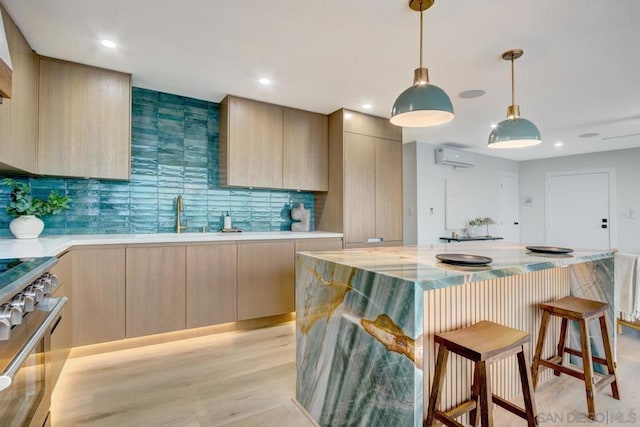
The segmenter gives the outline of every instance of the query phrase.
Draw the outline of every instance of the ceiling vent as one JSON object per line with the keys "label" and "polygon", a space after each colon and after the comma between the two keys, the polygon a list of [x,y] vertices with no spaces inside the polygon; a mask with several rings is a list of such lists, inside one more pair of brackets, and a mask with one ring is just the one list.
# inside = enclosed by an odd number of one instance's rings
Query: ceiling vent
{"label": "ceiling vent", "polygon": [[472,154],[468,152],[460,150],[449,148],[439,148],[435,150],[435,160],[436,164],[448,165],[459,168],[467,168],[475,166],[472,161]]}

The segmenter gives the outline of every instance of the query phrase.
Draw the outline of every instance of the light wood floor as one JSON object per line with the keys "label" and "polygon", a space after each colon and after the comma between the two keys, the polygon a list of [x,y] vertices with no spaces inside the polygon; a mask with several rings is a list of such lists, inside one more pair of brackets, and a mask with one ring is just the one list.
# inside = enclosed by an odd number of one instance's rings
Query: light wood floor
{"label": "light wood floor", "polygon": [[[252,426],[304,427],[312,426],[291,401],[295,391],[295,324],[291,322],[279,326],[251,331],[226,333],[72,359],[67,362],[53,398],[52,413],[54,427],[77,426],[141,427]],[[625,330],[619,341],[619,362],[618,369],[621,385],[622,402],[611,399],[609,388],[596,394],[597,411],[608,417],[608,422],[594,423],[586,420],[586,405],[582,383],[565,375],[539,386],[536,396],[539,412],[544,416],[542,426],[605,425],[619,425],[623,423],[611,421],[613,416],[623,416],[630,422],[630,411],[637,410],[635,423],[626,422],[626,426],[640,426],[640,356],[640,332]],[[495,426],[521,426],[523,422],[497,407]]]}

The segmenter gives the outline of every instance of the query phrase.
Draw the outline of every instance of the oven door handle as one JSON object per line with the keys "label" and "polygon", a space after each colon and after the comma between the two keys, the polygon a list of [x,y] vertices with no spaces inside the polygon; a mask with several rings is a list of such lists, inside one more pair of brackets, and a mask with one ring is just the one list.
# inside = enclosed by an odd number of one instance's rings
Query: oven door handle
{"label": "oven door handle", "polygon": [[46,317],[29,339],[16,355],[6,368],[0,375],[0,392],[10,386],[15,375],[48,330],[51,325],[57,317],[68,300],[66,297],[61,297],[55,304]]}

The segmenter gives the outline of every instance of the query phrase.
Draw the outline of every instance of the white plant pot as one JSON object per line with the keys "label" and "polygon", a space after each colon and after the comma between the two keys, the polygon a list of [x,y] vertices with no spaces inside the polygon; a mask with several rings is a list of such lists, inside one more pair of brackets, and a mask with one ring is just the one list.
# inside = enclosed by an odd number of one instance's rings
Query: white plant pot
{"label": "white plant pot", "polygon": [[17,239],[34,239],[39,237],[44,228],[44,222],[34,215],[23,215],[12,220],[9,226],[10,230]]}

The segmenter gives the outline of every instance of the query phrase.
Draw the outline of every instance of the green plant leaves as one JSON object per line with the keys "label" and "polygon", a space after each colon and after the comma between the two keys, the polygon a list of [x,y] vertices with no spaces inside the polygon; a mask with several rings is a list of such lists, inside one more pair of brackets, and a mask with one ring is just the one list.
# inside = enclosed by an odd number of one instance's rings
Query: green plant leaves
{"label": "green plant leaves", "polygon": [[30,186],[26,183],[21,183],[9,178],[5,178],[2,182],[12,190],[10,195],[11,201],[6,209],[8,214],[14,217],[25,215],[35,215],[40,217],[54,214],[58,214],[64,210],[68,209],[68,202],[71,200],[69,196],[62,196],[56,191],[51,191],[46,201],[44,200],[32,197]]}

